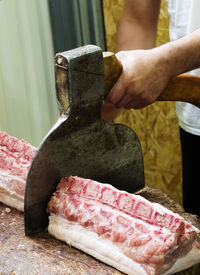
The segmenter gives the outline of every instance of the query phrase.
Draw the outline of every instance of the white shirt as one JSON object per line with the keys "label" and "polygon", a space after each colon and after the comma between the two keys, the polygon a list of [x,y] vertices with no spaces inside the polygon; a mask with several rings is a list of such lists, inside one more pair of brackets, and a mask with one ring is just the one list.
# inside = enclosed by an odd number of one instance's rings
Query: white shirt
{"label": "white shirt", "polygon": [[[171,41],[178,39],[186,35],[199,28],[200,28],[200,0],[168,0],[168,9],[170,16],[170,21],[169,32]],[[180,102],[176,102],[176,111],[180,127],[184,129],[184,130],[188,132],[196,135],[200,135],[200,108],[188,103]],[[195,75],[200,76],[200,69],[198,69],[190,72],[190,73]]]}

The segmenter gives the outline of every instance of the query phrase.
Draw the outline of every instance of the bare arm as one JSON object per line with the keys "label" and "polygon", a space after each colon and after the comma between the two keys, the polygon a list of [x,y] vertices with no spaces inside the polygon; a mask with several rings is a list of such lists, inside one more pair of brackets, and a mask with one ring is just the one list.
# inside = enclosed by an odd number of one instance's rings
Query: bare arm
{"label": "bare arm", "polygon": [[165,60],[167,63],[171,72],[171,76],[175,76],[181,73],[185,73],[186,72],[197,68],[200,67],[200,28],[185,37],[184,37],[173,42],[168,43],[158,48],[158,53],[161,59]]}
{"label": "bare arm", "polygon": [[176,41],[165,44],[159,47],[148,50],[143,50],[123,51],[118,53],[117,56],[123,66],[123,71],[119,79],[109,93],[108,98],[116,107],[132,108],[138,109],[146,106],[149,104],[153,103],[164,90],[170,78],[184,72],[200,67],[200,28],[194,32]]}
{"label": "bare arm", "polygon": [[143,49],[147,49],[151,48],[155,46],[158,19],[159,15],[160,7],[160,0],[147,0],[143,1],[139,0],[124,0],[124,8],[118,29],[117,36],[117,41],[118,51],[125,50]]}
{"label": "bare arm", "polygon": [[[124,0],[124,7],[121,19],[119,25],[117,35],[117,44],[118,50],[143,49],[148,49],[154,47],[155,45],[157,26],[158,19],[160,7],[160,0],[147,0],[143,1],[139,0]],[[111,102],[111,97],[108,101],[103,103],[102,113],[102,117],[106,120],[111,120],[115,118],[120,112],[120,108],[116,108]]]}

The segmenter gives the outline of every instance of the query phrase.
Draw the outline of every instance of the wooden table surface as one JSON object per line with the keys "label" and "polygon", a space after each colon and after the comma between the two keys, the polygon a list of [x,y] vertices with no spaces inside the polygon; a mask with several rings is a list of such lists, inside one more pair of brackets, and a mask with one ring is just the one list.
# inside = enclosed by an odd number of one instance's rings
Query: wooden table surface
{"label": "wooden table surface", "polygon": [[24,218],[22,213],[12,208],[10,213],[6,213],[7,206],[0,203],[0,274],[3,275],[7,274],[11,275],[33,275],[37,274],[48,275],[64,274],[77,275],[95,275],[121,275],[122,273],[100,262],[86,254],[59,241],[50,236],[47,232],[40,233],[32,237],[25,236],[24,231]]}

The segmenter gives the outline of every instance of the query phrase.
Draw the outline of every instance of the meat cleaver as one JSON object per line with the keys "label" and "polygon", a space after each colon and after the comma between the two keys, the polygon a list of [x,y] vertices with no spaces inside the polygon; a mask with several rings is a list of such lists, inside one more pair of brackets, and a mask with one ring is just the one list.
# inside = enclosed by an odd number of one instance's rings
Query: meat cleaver
{"label": "meat cleaver", "polygon": [[[93,45],[88,45],[58,54],[55,56],[55,63],[56,91],[60,112],[59,119],[41,143],[31,165],[27,178],[25,194],[24,216],[25,218],[25,234],[29,235],[40,232],[46,229],[48,225],[48,216],[46,212],[46,206],[61,178],[69,176],[78,176],[112,184],[116,188],[132,193],[143,188],[145,184],[143,158],[141,146],[138,138],[134,131],[127,126],[110,122],[106,122],[101,119],[101,106],[104,98],[121,73],[122,67],[113,53],[106,53],[102,54],[102,50],[98,47]],[[193,103],[200,106],[200,93],[198,89],[197,97],[195,93],[184,94],[180,88],[183,84],[197,81],[194,88],[199,88],[200,81],[197,78],[193,79],[180,76],[169,83],[169,86],[158,100],[181,100]],[[174,91],[174,87],[179,92],[178,97]]]}

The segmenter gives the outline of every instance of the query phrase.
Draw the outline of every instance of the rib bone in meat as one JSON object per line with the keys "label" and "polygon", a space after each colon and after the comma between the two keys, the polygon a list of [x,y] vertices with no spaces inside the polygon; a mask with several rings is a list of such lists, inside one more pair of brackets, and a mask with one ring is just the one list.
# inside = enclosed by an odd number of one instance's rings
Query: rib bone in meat
{"label": "rib bone in meat", "polygon": [[117,190],[110,185],[101,183],[87,179],[83,179],[78,177],[69,177],[61,180],[57,188],[48,205],[47,211],[50,212],[48,232],[52,235],[61,240],[66,242],[108,264],[128,274],[146,275],[165,274],[172,274],[176,271],[182,270],[200,261],[200,247],[196,240],[198,230],[180,216],[176,214],[157,203],[152,203],[140,196]]}

